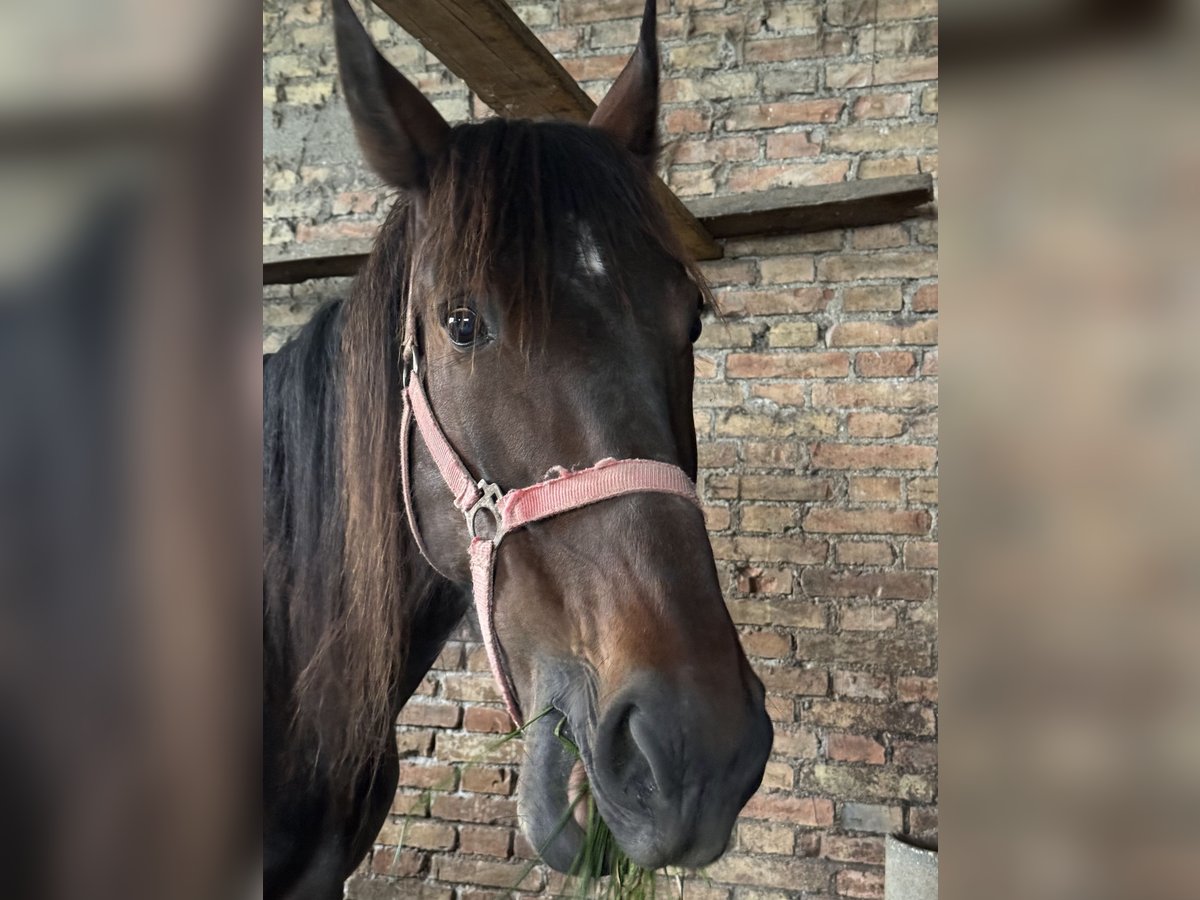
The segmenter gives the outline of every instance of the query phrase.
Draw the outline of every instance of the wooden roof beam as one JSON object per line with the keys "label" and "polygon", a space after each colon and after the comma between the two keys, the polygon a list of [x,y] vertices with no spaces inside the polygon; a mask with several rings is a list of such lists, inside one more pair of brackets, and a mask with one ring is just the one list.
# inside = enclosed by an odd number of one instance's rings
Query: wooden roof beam
{"label": "wooden roof beam", "polygon": [[[886,224],[905,220],[921,213],[921,209],[934,201],[933,179],[929,174],[880,178],[800,188],[769,190],[755,193],[692,200],[688,205],[707,232],[721,239],[782,233],[799,233]],[[295,283],[316,278],[354,275],[366,257],[365,252],[265,262],[263,270],[264,284]]]}

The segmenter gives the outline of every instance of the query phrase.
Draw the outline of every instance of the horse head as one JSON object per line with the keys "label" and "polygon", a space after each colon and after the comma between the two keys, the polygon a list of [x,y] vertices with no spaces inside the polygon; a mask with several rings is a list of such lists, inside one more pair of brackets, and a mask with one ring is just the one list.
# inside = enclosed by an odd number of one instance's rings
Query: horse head
{"label": "horse head", "polygon": [[[416,371],[446,442],[473,478],[507,488],[534,485],[606,459],[655,461],[696,477],[697,451],[692,407],[693,351],[707,290],[673,236],[654,195],[658,77],[654,0],[648,0],[636,51],[588,124],[494,120],[450,127],[429,101],[379,54],[345,0],[335,7],[339,62],[347,101],[366,160],[401,196],[404,248],[388,282],[374,285],[397,310]],[[640,491],[614,496],[528,525],[506,536],[495,552],[491,622],[514,703],[529,720],[518,805],[526,835],[548,863],[569,869],[584,836],[573,805],[586,789],[623,851],[643,866],[704,866],[724,851],[737,814],[760,783],[772,738],[762,685],[748,664],[724,601],[702,513],[694,502],[671,492]],[[464,589],[473,582],[465,525],[427,440],[411,438],[407,496],[415,529],[433,568]],[[563,745],[561,735],[578,746],[578,758]]]}

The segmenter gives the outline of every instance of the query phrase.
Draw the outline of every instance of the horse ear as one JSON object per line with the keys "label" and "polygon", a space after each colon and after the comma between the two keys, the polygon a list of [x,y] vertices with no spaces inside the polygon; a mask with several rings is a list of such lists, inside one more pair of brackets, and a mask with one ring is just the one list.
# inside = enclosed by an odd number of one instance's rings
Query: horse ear
{"label": "horse ear", "polygon": [[332,0],[337,56],[344,93],[359,142],[367,162],[387,183],[402,189],[421,190],[427,187],[430,163],[442,152],[448,138],[449,126],[431,103],[378,52],[347,0]]}
{"label": "horse ear", "polygon": [[633,55],[591,117],[590,124],[610,133],[649,167],[653,167],[658,149],[657,136],[659,61],[656,33],[656,0],[646,0],[638,43]]}

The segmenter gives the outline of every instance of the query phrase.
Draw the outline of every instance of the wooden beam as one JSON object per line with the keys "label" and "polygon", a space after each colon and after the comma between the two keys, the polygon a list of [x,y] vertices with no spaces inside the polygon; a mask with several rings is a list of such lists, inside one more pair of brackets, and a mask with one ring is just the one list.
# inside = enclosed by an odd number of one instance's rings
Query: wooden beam
{"label": "wooden beam", "polygon": [[[373,0],[377,5],[453,72],[492,109],[504,117],[563,119],[587,123],[596,105],[555,58],[503,0]],[[722,249],[667,186],[656,178],[655,190],[682,242],[697,259],[720,259]]]}
{"label": "wooden beam", "polygon": [[870,179],[798,188],[773,189],[757,193],[695,199],[688,206],[714,237],[725,238],[781,233],[811,232],[891,223],[911,217],[923,205],[934,200],[933,180],[929,174]]}
{"label": "wooden beam", "polygon": [[[932,176],[926,175],[899,176],[800,188],[770,190],[756,193],[692,200],[688,206],[708,232],[722,239],[763,234],[809,232],[893,223],[911,218],[934,199]],[[342,255],[266,262],[263,268],[263,284],[294,283],[315,278],[353,275],[366,257],[365,252]]]}

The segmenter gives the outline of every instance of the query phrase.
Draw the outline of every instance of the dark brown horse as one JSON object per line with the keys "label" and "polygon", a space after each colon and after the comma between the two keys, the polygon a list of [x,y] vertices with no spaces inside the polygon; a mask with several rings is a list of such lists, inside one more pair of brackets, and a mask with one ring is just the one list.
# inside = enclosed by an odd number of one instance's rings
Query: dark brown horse
{"label": "dark brown horse", "polygon": [[[412,441],[412,503],[430,560],[421,557],[405,518],[401,484],[402,332],[411,309],[427,394],[450,444],[475,475],[505,486],[533,485],[557,467],[578,470],[606,457],[657,460],[697,472],[692,406],[693,354],[705,292],[698,274],[676,243],[653,194],[658,74],[654,0],[647,2],[638,49],[588,125],[497,120],[450,128],[427,100],[378,54],[345,0],[334,0],[338,53],[345,95],[366,158],[400,195],[348,300],[322,309],[300,335],[265,363],[264,784],[267,897],[339,898],[342,883],[368,852],[398,784],[393,722],[469,605],[470,579],[464,524],[423,442]],[[760,782],[772,735],[762,696],[722,599],[703,516],[684,498],[639,492],[566,513],[507,536],[495,570],[495,627],[524,713],[553,710],[529,726],[519,789],[520,823],[547,863],[569,869],[583,834],[567,813],[574,760],[553,734],[561,724],[579,745],[589,788],[621,848],[642,865],[703,866],[723,852],[738,812]]]}

